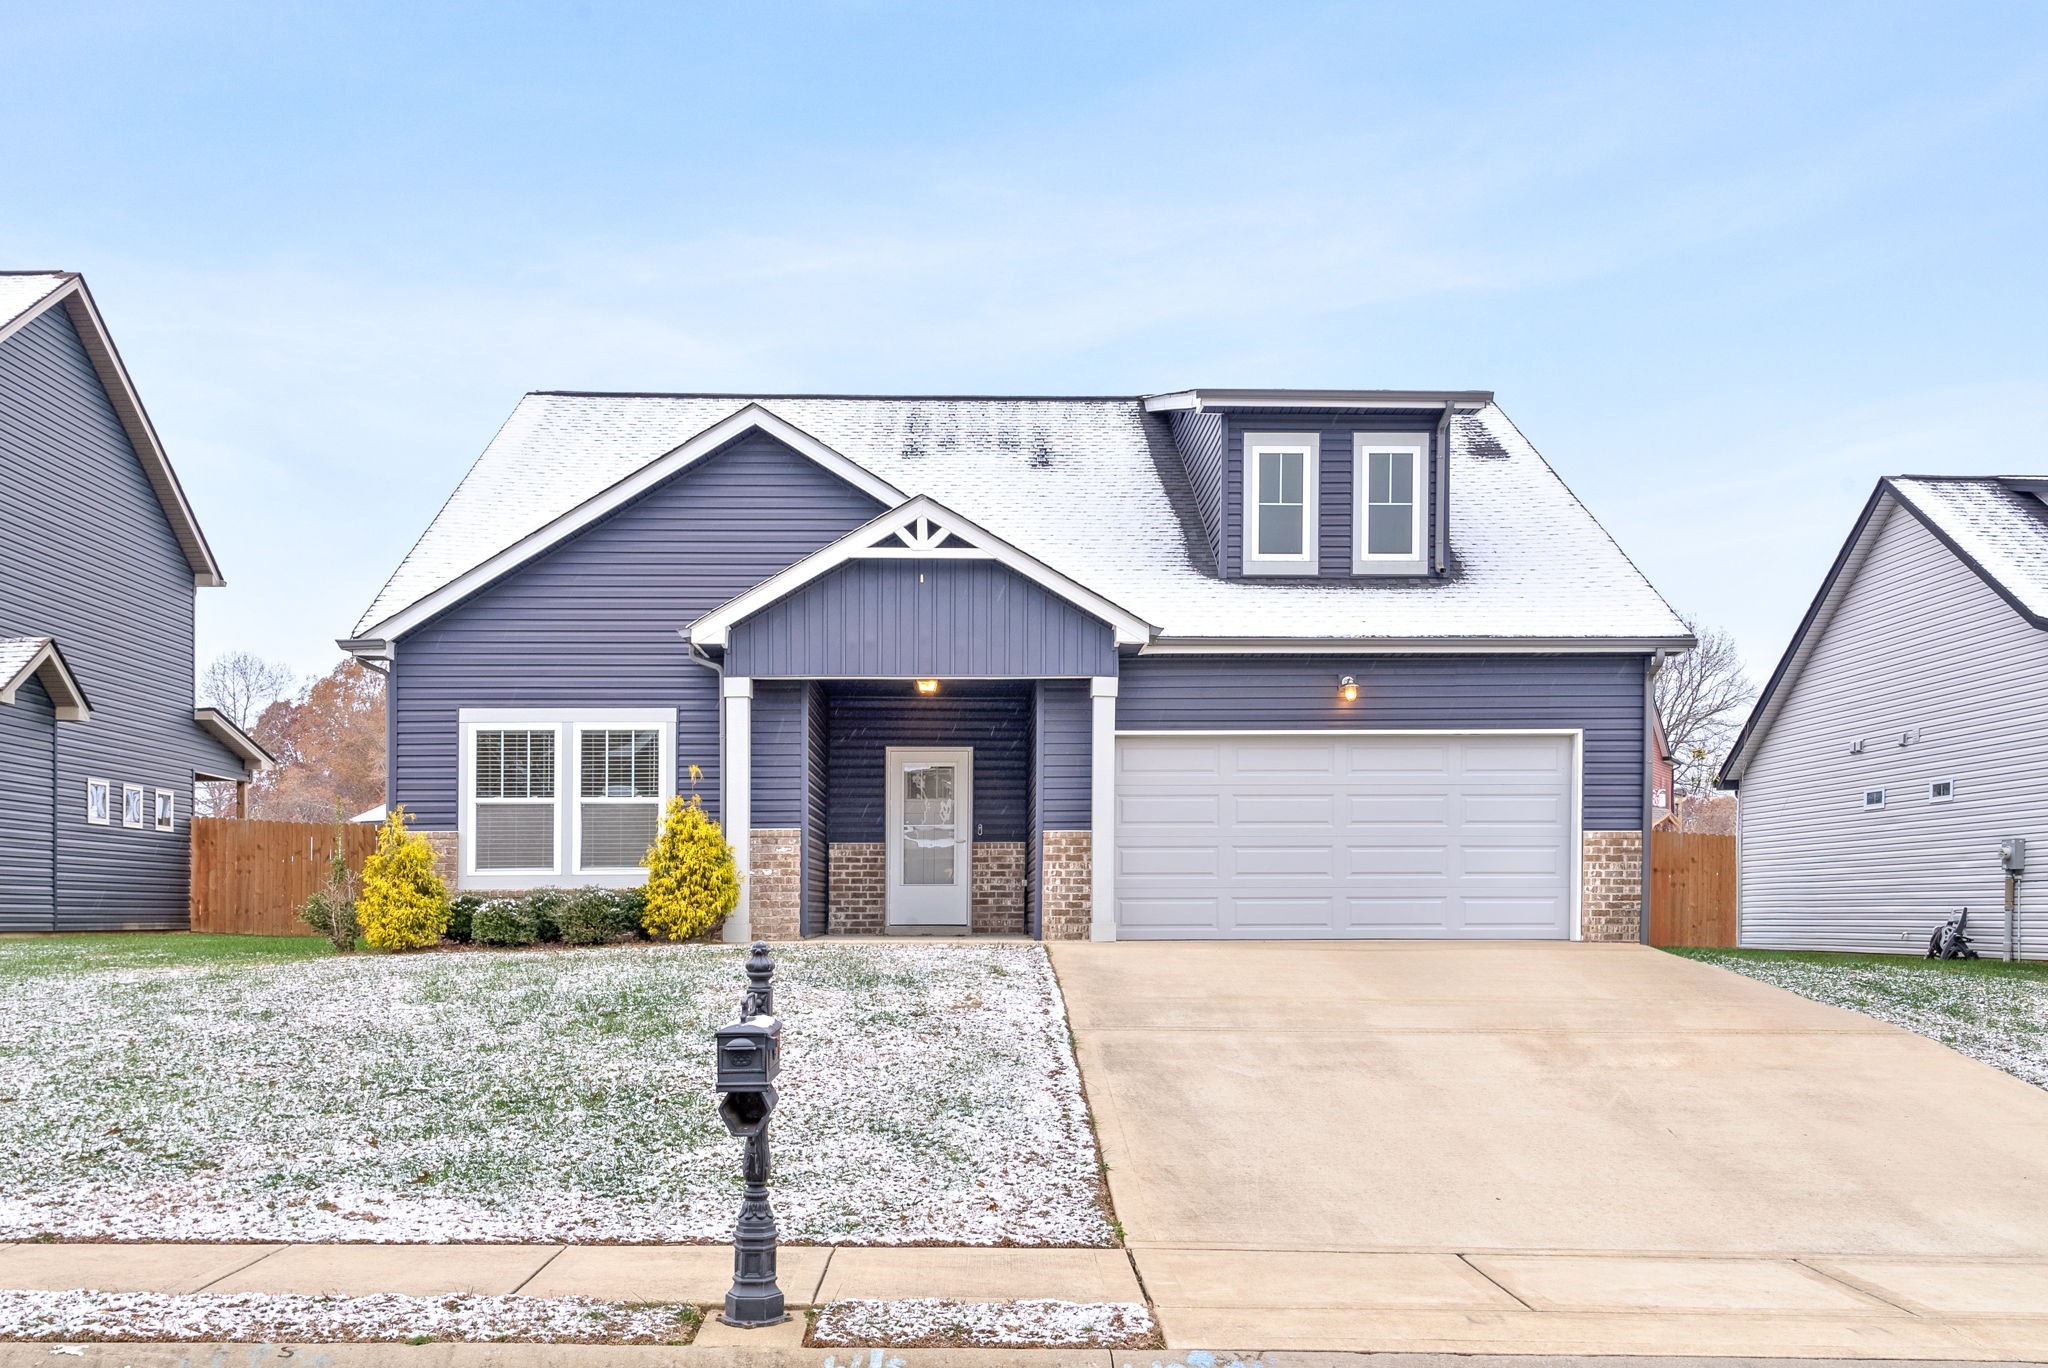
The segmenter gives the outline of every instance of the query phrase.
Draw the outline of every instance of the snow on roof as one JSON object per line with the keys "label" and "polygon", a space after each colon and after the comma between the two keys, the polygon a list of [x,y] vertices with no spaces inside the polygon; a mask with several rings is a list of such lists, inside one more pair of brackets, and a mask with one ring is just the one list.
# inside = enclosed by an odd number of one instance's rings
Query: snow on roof
{"label": "snow on roof", "polygon": [[31,272],[12,273],[0,271],[0,328],[4,328],[19,318],[61,286],[75,278],[71,273]]}
{"label": "snow on roof", "polygon": [[1148,415],[1140,398],[963,398],[676,396],[533,393],[522,401],[365,614],[355,635],[369,637],[385,621],[749,404],[755,402],[910,496],[925,494],[1159,627],[1162,637],[1227,639],[1476,637],[1684,639],[1685,626],[1501,411],[1492,405],[1454,421],[1451,479],[1453,575],[1434,581],[1335,579],[1317,583],[1218,579],[1196,559],[1201,532],[1166,422]]}
{"label": "snow on roof", "polygon": [[1978,566],[1979,572],[2003,588],[2037,618],[2048,617],[2048,506],[2035,494],[2016,489],[1999,477],[1913,477],[1894,477],[1886,483]]}
{"label": "snow on roof", "polygon": [[46,637],[0,637],[0,688],[7,686],[19,675],[51,639]]}

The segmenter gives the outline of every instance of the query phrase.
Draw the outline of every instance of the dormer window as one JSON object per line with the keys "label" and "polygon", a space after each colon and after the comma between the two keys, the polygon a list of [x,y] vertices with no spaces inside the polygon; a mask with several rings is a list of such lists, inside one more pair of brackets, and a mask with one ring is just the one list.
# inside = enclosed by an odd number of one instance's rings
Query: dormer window
{"label": "dormer window", "polygon": [[1317,434],[1247,434],[1244,439],[1245,483],[1244,572],[1248,575],[1268,574],[1313,575],[1317,570],[1318,461],[1319,445]]}
{"label": "dormer window", "polygon": [[1354,537],[1354,572],[1361,574],[1418,574],[1426,572],[1426,501],[1429,440],[1427,434],[1354,434],[1356,510]]}

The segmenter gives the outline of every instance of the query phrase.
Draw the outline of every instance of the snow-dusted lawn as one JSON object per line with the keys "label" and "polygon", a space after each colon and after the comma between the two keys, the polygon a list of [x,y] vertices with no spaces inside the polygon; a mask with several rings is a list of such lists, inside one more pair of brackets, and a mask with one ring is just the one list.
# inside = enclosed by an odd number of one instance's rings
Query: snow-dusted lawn
{"label": "snow-dusted lawn", "polygon": [[185,1294],[0,1290],[0,1340],[85,1341],[154,1341],[272,1343],[427,1340],[679,1344],[691,1339],[700,1314],[694,1306],[632,1306],[583,1298],[538,1298],[504,1295],[322,1297],[255,1293]]}
{"label": "snow-dusted lawn", "polygon": [[[719,1241],[729,1237],[738,1194],[738,1146],[717,1122],[711,1090],[711,1029],[732,1017],[743,982],[740,951],[704,946],[335,957],[307,942],[227,943],[214,952],[202,936],[0,941],[0,1238],[412,1241]],[[1109,1244],[1096,1159],[1057,987],[1042,949],[1026,944],[806,944],[777,951],[786,1043],[781,1106],[775,1118],[776,1206],[785,1239],[815,1242]]]}
{"label": "snow-dusted lawn", "polygon": [[818,1313],[806,1343],[818,1347],[1148,1348],[1158,1344],[1155,1323],[1146,1307],[1136,1303],[1080,1303],[1052,1300],[988,1303],[922,1299],[897,1300],[845,1300],[829,1304]]}
{"label": "snow-dusted lawn", "polygon": [[2048,964],[1992,961],[1939,961],[1900,956],[1684,948],[1671,953],[1714,964],[1828,1004],[1861,1012],[1939,1041],[1964,1054],[2040,1086],[2048,1087]]}

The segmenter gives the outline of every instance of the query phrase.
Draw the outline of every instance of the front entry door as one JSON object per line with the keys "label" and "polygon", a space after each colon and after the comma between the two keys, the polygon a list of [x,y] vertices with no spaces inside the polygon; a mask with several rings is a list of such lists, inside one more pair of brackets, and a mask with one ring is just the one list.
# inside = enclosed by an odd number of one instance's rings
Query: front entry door
{"label": "front entry door", "polygon": [[891,748],[886,749],[887,799],[885,807],[886,869],[886,921],[890,927],[968,930],[969,921],[972,818],[972,750],[968,748]]}

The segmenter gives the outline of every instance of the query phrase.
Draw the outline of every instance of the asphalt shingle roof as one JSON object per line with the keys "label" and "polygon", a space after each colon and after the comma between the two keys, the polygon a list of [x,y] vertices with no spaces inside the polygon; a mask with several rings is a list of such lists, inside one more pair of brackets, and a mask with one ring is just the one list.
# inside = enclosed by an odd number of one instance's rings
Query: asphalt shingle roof
{"label": "asphalt shingle roof", "polygon": [[1970,558],[1982,573],[2001,585],[2036,617],[2048,617],[2048,508],[2037,495],[2014,489],[1997,477],[1966,478],[1894,477],[1887,482]]}
{"label": "asphalt shingle roof", "polygon": [[4,328],[73,277],[66,273],[0,273],[0,328]]}
{"label": "asphalt shingle roof", "polygon": [[34,657],[51,639],[46,637],[0,637],[0,689],[11,684]]}
{"label": "asphalt shingle roof", "polygon": [[525,397],[357,625],[359,636],[752,402],[759,404],[910,496],[924,493],[1157,626],[1166,638],[1684,638],[1683,624],[1502,412],[1493,405],[1453,423],[1450,530],[1456,572],[1445,580],[1283,582],[1217,579],[1189,535],[1200,535],[1168,428],[1137,399],[662,396],[537,393]]}

